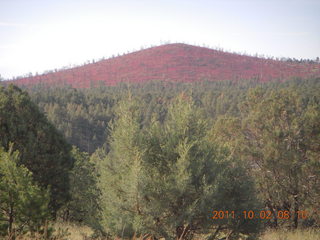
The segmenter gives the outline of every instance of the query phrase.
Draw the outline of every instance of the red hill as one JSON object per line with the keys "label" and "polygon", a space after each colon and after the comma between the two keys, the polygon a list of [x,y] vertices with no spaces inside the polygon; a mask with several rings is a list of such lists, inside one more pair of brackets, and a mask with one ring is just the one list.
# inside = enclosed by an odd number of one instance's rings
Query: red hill
{"label": "red hill", "polygon": [[183,44],[168,44],[139,51],[82,66],[41,75],[23,78],[13,81],[18,85],[27,85],[40,83],[58,85],[68,84],[78,88],[84,88],[99,84],[114,85],[120,82],[142,83],[151,80],[157,80],[177,82],[189,82],[206,80],[213,81],[250,79],[257,79],[262,82],[266,82],[273,79],[288,80],[294,77],[299,77],[303,79],[313,77],[320,77],[320,64],[316,64],[292,62],[286,62],[228,53],[211,49]]}

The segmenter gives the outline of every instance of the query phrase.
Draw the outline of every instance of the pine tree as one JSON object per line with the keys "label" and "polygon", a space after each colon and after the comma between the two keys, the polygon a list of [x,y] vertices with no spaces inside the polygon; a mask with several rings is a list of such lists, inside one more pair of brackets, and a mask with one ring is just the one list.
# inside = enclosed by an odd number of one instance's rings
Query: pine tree
{"label": "pine tree", "polygon": [[72,150],[72,155],[75,160],[74,166],[70,174],[70,201],[64,206],[62,211],[64,221],[70,221],[77,222],[85,224],[94,228],[99,228],[98,219],[99,221],[99,208],[98,201],[100,194],[97,188],[97,177],[95,171],[94,164],[90,160],[88,153],[82,152],[74,146]]}
{"label": "pine tree", "polygon": [[141,178],[142,176],[140,167],[141,161],[141,153],[139,147],[139,137],[140,133],[139,118],[139,113],[137,104],[129,95],[128,102],[122,101],[117,108],[117,119],[111,127],[111,134],[110,151],[107,157],[99,164],[98,169],[100,172],[100,185],[102,196],[103,222],[111,233],[120,236],[131,236],[139,229],[139,217],[141,196],[140,193]]}
{"label": "pine tree", "polygon": [[319,145],[319,99],[313,94],[309,97],[302,98],[298,92],[289,88],[267,92],[261,88],[250,90],[246,100],[241,104],[242,116],[237,118],[224,116],[219,118],[215,125],[211,139],[225,146],[229,147],[231,155],[242,159],[244,164],[256,180],[260,197],[263,201],[267,209],[271,211],[274,218],[272,224],[277,225],[282,222],[288,223],[288,221],[282,221],[277,218],[278,211],[287,211],[291,213],[292,225],[295,229],[299,225],[298,217],[299,211],[307,209],[312,213],[314,208],[318,205],[317,200],[320,194],[319,187],[320,176],[319,154],[320,150]]}
{"label": "pine tree", "polygon": [[[216,234],[222,229],[227,230],[230,235],[235,235],[241,233],[253,233],[259,230],[259,221],[249,222],[242,218],[238,219],[239,215],[234,219],[212,220],[209,213],[215,210],[241,212],[247,209],[258,209],[259,205],[255,196],[254,185],[242,167],[233,159],[228,159],[224,149],[210,143],[207,136],[208,122],[201,111],[197,108],[188,96],[182,94],[169,106],[167,118],[163,126],[155,120],[146,142],[147,147],[145,157],[147,177],[145,193],[148,198],[146,211],[148,216],[152,216],[148,223],[150,229],[153,229],[155,235],[181,239],[191,238],[193,234],[201,232]],[[216,229],[213,233],[207,229]]]}
{"label": "pine tree", "polygon": [[23,233],[27,231],[33,233],[41,230],[45,223],[45,221],[49,219],[49,210],[48,206],[49,202],[49,192],[38,187],[32,179],[32,173],[25,167],[21,165],[18,165],[19,159],[19,152],[12,152],[12,148],[11,146],[9,152],[4,151],[4,149],[0,147],[0,235],[9,234],[9,237],[19,233]]}
{"label": "pine tree", "polygon": [[19,164],[22,164],[31,172],[34,179],[39,185],[45,188],[50,187],[50,204],[53,214],[68,200],[68,190],[69,184],[68,173],[72,167],[73,161],[70,155],[71,148],[60,133],[55,128],[51,123],[49,123],[45,116],[31,100],[28,94],[15,86],[11,85],[6,88],[0,87],[0,144],[8,151],[10,142],[14,143],[13,148],[20,152]]}
{"label": "pine tree", "polygon": [[[319,154],[319,147],[314,144],[319,141],[319,133],[318,126],[310,119],[319,117],[319,107],[310,103],[304,104],[301,97],[295,92],[289,89],[285,90],[273,91],[269,93],[262,99],[248,105],[250,109],[249,114],[244,122],[245,133],[248,145],[245,151],[259,168],[258,175],[260,175],[259,181],[259,185],[267,194],[266,199],[272,200],[268,204],[271,211],[278,210],[286,210],[292,213],[291,219],[293,227],[298,228],[298,212],[301,211],[308,198],[308,192],[312,192],[315,182],[310,180],[310,176],[314,176],[316,181],[319,181],[319,172],[315,171],[320,167],[319,162],[314,161],[309,155]],[[248,102],[256,96],[253,94],[249,96]],[[309,114],[318,114],[313,117]]]}
{"label": "pine tree", "polygon": [[[226,231],[227,228],[231,236],[244,232],[256,232],[258,228],[255,221],[246,225],[244,219],[219,221],[213,222],[210,214],[214,207],[220,210],[230,210],[229,205],[234,207],[233,211],[248,209],[253,209],[257,207],[252,181],[248,177],[243,170],[241,176],[237,173],[241,167],[227,160],[224,151],[212,145],[207,139],[208,124],[200,111],[196,109],[189,97],[184,94],[173,101],[168,110],[167,118],[163,124],[155,115],[150,126],[141,130],[141,115],[137,104],[132,98],[120,103],[117,111],[118,117],[111,131],[112,140],[110,144],[110,150],[106,158],[102,159],[98,167],[100,171],[100,185],[102,193],[102,200],[104,223],[107,231],[115,236],[124,237],[151,235],[155,237],[186,239],[199,231],[210,233],[209,227],[216,226],[216,234],[221,230]],[[243,204],[236,204],[243,200]]]}

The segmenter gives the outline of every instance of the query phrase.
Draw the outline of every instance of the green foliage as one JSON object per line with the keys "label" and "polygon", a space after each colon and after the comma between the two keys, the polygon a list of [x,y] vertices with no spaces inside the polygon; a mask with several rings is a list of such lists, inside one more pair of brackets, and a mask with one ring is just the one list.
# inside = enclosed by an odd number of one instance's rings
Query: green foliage
{"label": "green foliage", "polygon": [[153,114],[157,114],[158,119],[163,122],[166,117],[169,102],[175,97],[182,92],[187,92],[191,96],[197,107],[202,107],[207,118],[215,120],[222,115],[240,117],[242,110],[238,108],[245,101],[248,90],[256,86],[260,86],[264,90],[283,88],[294,88],[307,98],[316,94],[319,87],[319,79],[312,79],[308,80],[293,80],[289,82],[280,83],[278,82],[261,84],[254,81],[248,81],[242,80],[238,82],[225,81],[217,82],[175,83],[157,81],[148,83],[127,85],[123,83],[116,86],[112,86],[87,89],[58,88],[36,87],[32,90],[28,89],[33,100],[46,115],[51,123],[63,134],[69,143],[78,147],[81,151],[85,151],[91,154],[98,148],[103,148],[109,151],[109,139],[110,133],[107,127],[115,115],[116,103],[121,99],[126,98],[126,93],[129,88],[132,95],[139,102],[139,106],[143,109],[142,114],[142,122],[143,126],[149,125]]}
{"label": "green foliage", "polygon": [[[102,192],[102,200],[104,223],[107,231],[116,236],[128,236],[150,234],[156,237],[177,238],[186,239],[197,233],[211,233],[209,229],[213,226],[224,230],[229,229],[233,235],[243,232],[257,232],[257,222],[253,221],[251,225],[243,223],[243,219],[231,221],[213,221],[210,214],[214,207],[220,210],[230,210],[229,206],[235,207],[231,210],[253,209],[257,207],[257,200],[254,193],[252,183],[240,166],[226,159],[226,155],[218,148],[209,143],[206,136],[208,124],[201,112],[196,109],[189,97],[183,94],[173,101],[169,106],[166,120],[163,124],[154,116],[149,128],[141,129],[141,115],[137,103],[131,98],[120,104],[117,110],[118,117],[111,131],[110,151],[106,158],[101,160],[99,168],[100,172],[100,185]],[[236,204],[241,201],[245,201],[241,204]],[[243,173],[240,177],[239,172]]]}
{"label": "green foliage", "polygon": [[129,101],[120,103],[117,110],[118,117],[116,122],[111,127],[111,143],[112,149],[106,158],[102,161],[98,162],[98,169],[100,176],[100,186],[102,194],[102,201],[101,206],[103,209],[103,225],[108,225],[108,230],[119,236],[133,234],[133,225],[137,224],[136,214],[139,210],[139,202],[140,196],[139,190],[141,181],[140,166],[139,166],[141,159],[138,146],[139,138],[139,125],[138,121],[139,115],[137,111],[137,104],[130,99]]}
{"label": "green foliage", "polygon": [[103,144],[108,135],[107,126],[113,115],[111,108],[116,100],[112,93],[105,91],[100,91],[97,89],[87,92],[74,89],[65,88],[67,89],[43,89],[40,91],[33,92],[32,97],[34,102],[38,104],[41,110],[45,112],[50,122],[63,134],[70,144],[77,146],[81,151],[85,151],[91,154],[99,147],[102,147]]}
{"label": "green foliage", "polygon": [[33,181],[31,172],[25,167],[21,165],[18,165],[19,157],[18,151],[12,152],[11,146],[9,152],[5,152],[3,148],[0,148],[0,235],[8,234],[12,236],[16,234],[27,232],[31,232],[31,233],[42,230],[46,221],[50,218],[48,206],[49,202],[49,192],[38,187]]}
{"label": "green foliage", "polygon": [[[262,84],[253,81],[180,83],[160,82],[133,85],[121,84],[117,86],[88,89],[56,88],[40,88],[29,91],[32,99],[70,143],[78,147],[80,151],[74,150],[75,166],[71,173],[71,201],[66,205],[68,186],[67,172],[71,170],[72,160],[68,154],[70,148],[31,102],[27,94],[14,87],[0,89],[0,142],[8,151],[9,141],[13,142],[22,155],[19,164],[25,165],[33,174],[33,178],[43,186],[53,185],[51,193],[54,210],[64,205],[63,210],[69,209],[69,219],[85,222],[99,229],[98,220],[107,231],[118,237],[149,234],[156,236],[191,238],[193,234],[207,233],[209,238],[222,238],[229,234],[234,238],[243,234],[256,232],[259,227],[258,222],[244,219],[225,219],[212,221],[208,213],[213,210],[237,211],[258,209],[255,193],[256,188],[266,209],[276,212],[280,210],[308,210],[311,214],[307,220],[292,221],[275,219],[269,223],[311,226],[320,226],[319,214],[320,182],[319,162],[320,142],[320,83],[319,78],[303,81],[296,79],[291,81]],[[100,175],[98,184],[101,191],[101,201],[95,209],[97,198],[95,184],[96,175]],[[102,221],[94,212],[102,208]],[[94,153],[90,158],[83,151]],[[214,129],[208,133],[212,124]],[[131,95],[128,99],[128,89]],[[91,162],[96,164],[94,169]]]}
{"label": "green foliage", "polygon": [[97,182],[96,178],[94,165],[90,162],[90,158],[88,154],[84,152],[79,151],[75,146],[72,150],[72,155],[75,160],[74,166],[70,173],[70,200],[67,204],[62,211],[64,221],[70,221],[79,222],[85,224],[94,228],[99,228],[98,220],[99,218],[99,207],[98,202],[99,196],[99,192],[97,188]]}
{"label": "green foliage", "polygon": [[[316,207],[320,192],[319,187],[320,168],[319,161],[319,100],[318,96],[303,98],[301,93],[288,89],[265,91],[260,87],[249,92],[246,100],[241,107],[243,116],[239,118],[223,117],[217,121],[212,136],[214,140],[230,147],[232,155],[241,157],[256,180],[260,195],[266,206],[275,216],[280,209],[292,212],[293,227],[298,227],[298,211],[307,209],[311,206]],[[278,219],[274,218],[275,226],[279,223]]]}
{"label": "green foliage", "polygon": [[68,171],[72,168],[73,160],[70,155],[71,148],[66,142],[61,134],[57,132],[53,125],[49,123],[44,114],[40,112],[37,106],[31,102],[30,98],[27,93],[12,85],[6,88],[0,87],[0,144],[8,151],[10,142],[14,143],[14,150],[18,150],[21,156],[19,160],[18,164],[22,164],[30,170],[34,179],[40,186],[45,187],[50,186],[51,197],[50,206],[54,212],[65,203],[68,198],[68,190],[69,186]]}

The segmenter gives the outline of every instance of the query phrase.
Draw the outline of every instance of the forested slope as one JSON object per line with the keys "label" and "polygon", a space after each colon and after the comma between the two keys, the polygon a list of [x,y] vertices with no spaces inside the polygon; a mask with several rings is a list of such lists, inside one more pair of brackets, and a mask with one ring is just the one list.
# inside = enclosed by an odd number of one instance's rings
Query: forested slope
{"label": "forested slope", "polygon": [[[36,86],[27,89],[29,94],[14,87],[1,88],[0,115],[2,146],[0,153],[0,192],[11,193],[6,187],[8,166],[16,172],[25,172],[24,176],[29,176],[23,165],[34,174],[33,178],[26,177],[18,181],[27,183],[26,191],[42,192],[43,198],[37,200],[39,209],[50,209],[48,202],[55,203],[54,197],[45,191],[61,191],[57,188],[46,187],[51,184],[43,181],[51,174],[54,166],[64,171],[69,183],[64,202],[59,200],[60,205],[53,204],[56,216],[64,221],[80,222],[93,228],[97,236],[131,238],[144,236],[156,239],[163,237],[170,239],[193,239],[201,237],[212,239],[251,239],[258,236],[266,228],[295,229],[300,227],[319,228],[320,168],[320,78],[315,79],[262,83],[254,80],[189,83],[172,83],[155,81],[144,84],[120,84],[116,86],[101,86],[97,88],[82,89]],[[41,149],[47,149],[42,156],[43,171],[36,171],[32,166],[23,163],[36,163],[38,158],[33,159]],[[42,218],[28,228],[43,226],[44,220],[53,218],[46,211],[42,211]],[[4,234],[12,228],[0,219],[0,233]],[[22,153],[21,160],[10,148],[10,142]],[[8,117],[18,123],[18,129],[12,128]],[[0,203],[6,210],[7,198]],[[8,159],[14,159],[15,165],[8,165]],[[61,154],[51,156],[50,149],[55,153]],[[8,215],[2,210],[0,217]],[[61,183],[50,178],[53,184]],[[17,224],[24,224],[17,217]],[[69,143],[64,142],[62,134]]]}

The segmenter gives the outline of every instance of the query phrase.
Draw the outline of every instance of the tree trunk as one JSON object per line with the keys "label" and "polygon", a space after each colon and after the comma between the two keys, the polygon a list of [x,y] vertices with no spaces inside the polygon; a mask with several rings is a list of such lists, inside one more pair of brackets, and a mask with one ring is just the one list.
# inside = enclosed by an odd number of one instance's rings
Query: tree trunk
{"label": "tree trunk", "polygon": [[[12,233],[13,233],[13,229],[14,215],[14,204],[11,200],[9,214],[9,226],[8,230],[9,236],[13,236]],[[12,239],[14,239],[13,237]],[[11,196],[10,197],[11,199]]]}
{"label": "tree trunk", "polygon": [[294,198],[294,217],[293,222],[293,226],[296,230],[298,228],[298,224],[299,212],[299,200],[297,195],[295,195]]}
{"label": "tree trunk", "polygon": [[185,239],[189,231],[190,227],[188,224],[186,227],[182,226],[177,227],[176,231],[177,239],[177,240],[181,240]]}

